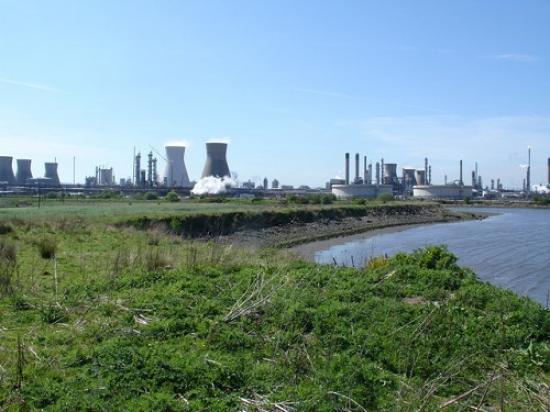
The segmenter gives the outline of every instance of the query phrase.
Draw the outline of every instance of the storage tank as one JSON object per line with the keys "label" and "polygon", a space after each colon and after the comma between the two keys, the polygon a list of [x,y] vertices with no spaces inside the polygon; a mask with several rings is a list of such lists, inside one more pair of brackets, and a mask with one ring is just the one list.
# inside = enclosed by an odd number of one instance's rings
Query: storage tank
{"label": "storage tank", "polygon": [[186,187],[190,186],[190,183],[184,159],[185,151],[185,146],[177,146],[172,145],[168,146],[165,146],[167,164],[165,170],[165,176],[167,184],[170,187],[176,186],[181,187]]}
{"label": "storage tank", "polygon": [[427,184],[426,179],[426,174],[425,170],[416,170],[416,185],[425,185]]}
{"label": "storage tank", "polygon": [[6,182],[10,185],[15,184],[15,178],[12,167],[12,162],[13,158],[9,156],[0,156],[0,182]]}
{"label": "storage tank", "polygon": [[54,162],[46,162],[45,165],[45,173],[44,177],[50,179],[50,184],[53,186],[60,186],[60,180],[58,174],[58,164]]}
{"label": "storage tank", "polygon": [[212,176],[221,178],[226,177],[231,177],[228,165],[226,156],[227,150],[227,143],[214,142],[216,143],[206,143],[207,157],[205,165],[202,174],[202,178]]}
{"label": "storage tank", "polygon": [[31,159],[17,159],[17,167],[16,180],[16,184],[21,185],[25,185],[28,179],[32,179],[33,177],[31,169]]}

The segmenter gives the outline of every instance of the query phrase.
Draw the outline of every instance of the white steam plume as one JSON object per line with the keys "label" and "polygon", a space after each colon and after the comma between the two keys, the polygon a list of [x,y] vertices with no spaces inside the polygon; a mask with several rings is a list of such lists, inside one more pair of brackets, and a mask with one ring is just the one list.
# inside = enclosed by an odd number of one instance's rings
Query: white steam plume
{"label": "white steam plume", "polygon": [[187,148],[189,148],[190,144],[191,143],[185,140],[173,140],[165,143],[164,144],[165,148],[167,146],[183,146]]}
{"label": "white steam plume", "polygon": [[223,143],[230,144],[231,142],[231,138],[229,137],[220,137],[218,138],[211,138],[207,140],[207,143]]}
{"label": "white steam plume", "polygon": [[237,186],[237,182],[232,178],[227,176],[223,178],[209,176],[200,179],[195,185],[191,192],[194,195],[204,195],[206,194],[213,195],[225,193],[229,188]]}

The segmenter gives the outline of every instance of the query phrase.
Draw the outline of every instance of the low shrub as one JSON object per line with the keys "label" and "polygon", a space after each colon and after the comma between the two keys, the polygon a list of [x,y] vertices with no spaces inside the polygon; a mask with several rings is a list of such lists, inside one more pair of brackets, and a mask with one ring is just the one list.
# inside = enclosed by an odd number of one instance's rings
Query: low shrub
{"label": "low shrub", "polygon": [[394,196],[392,194],[388,193],[382,193],[377,197],[377,201],[378,200],[384,203],[394,200]]}
{"label": "low shrub", "polygon": [[180,199],[177,193],[173,191],[169,191],[171,192],[168,192],[165,198],[167,202],[179,202],[180,200]]}
{"label": "low shrub", "polygon": [[0,223],[0,235],[8,234],[13,232],[14,230],[12,225],[3,223]]}
{"label": "low shrub", "polygon": [[56,254],[58,245],[57,241],[54,237],[50,236],[43,236],[40,240],[36,242],[40,255],[44,259],[52,259]]}
{"label": "low shrub", "polygon": [[154,192],[147,192],[145,195],[145,200],[150,201],[154,200],[158,200],[158,194]]}

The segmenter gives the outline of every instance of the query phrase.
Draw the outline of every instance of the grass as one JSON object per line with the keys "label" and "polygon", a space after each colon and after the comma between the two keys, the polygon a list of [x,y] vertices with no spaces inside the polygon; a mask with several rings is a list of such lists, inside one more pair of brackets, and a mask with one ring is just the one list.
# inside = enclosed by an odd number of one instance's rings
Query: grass
{"label": "grass", "polygon": [[[373,260],[365,270],[305,263],[284,251],[265,250],[253,253],[226,245],[185,240],[159,231],[144,231],[97,222],[98,212],[89,218],[63,218],[53,213],[48,221],[20,217],[11,220],[13,230],[0,236],[9,256],[15,256],[10,292],[0,297],[0,410],[240,410],[353,411],[376,410],[497,410],[503,403],[507,410],[544,411],[549,404],[550,313],[538,304],[477,280],[473,273],[456,265],[456,258],[443,248],[433,247],[410,254]],[[56,238],[55,259],[43,259],[35,243],[45,237]]]}

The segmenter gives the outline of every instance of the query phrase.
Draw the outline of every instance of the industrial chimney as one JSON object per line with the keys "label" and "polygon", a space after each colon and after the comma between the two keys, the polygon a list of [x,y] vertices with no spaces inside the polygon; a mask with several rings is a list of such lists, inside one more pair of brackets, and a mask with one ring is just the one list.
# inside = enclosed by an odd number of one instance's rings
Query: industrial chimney
{"label": "industrial chimney", "polygon": [[28,179],[32,179],[33,177],[31,169],[31,159],[17,159],[17,164],[16,183],[19,185],[25,185]]}
{"label": "industrial chimney", "polygon": [[463,186],[463,162],[464,161],[460,160],[460,167],[459,184],[461,186]]}
{"label": "industrial chimney", "polygon": [[0,182],[6,182],[10,185],[15,184],[15,178],[12,167],[12,162],[13,158],[9,156],[0,156]]}
{"label": "industrial chimney", "polygon": [[547,161],[548,165],[548,186],[550,189],[550,158],[548,158],[548,163]]}
{"label": "industrial chimney", "polygon": [[226,157],[227,149],[227,143],[206,143],[207,155],[206,163],[203,170],[202,177],[212,176],[221,178],[226,177],[231,177]]}
{"label": "industrial chimney", "polygon": [[189,179],[184,159],[185,151],[185,146],[165,146],[167,165],[166,163],[165,175],[167,184],[169,187],[176,186],[186,187],[190,186]]}
{"label": "industrial chimney", "polygon": [[50,181],[52,186],[60,186],[60,180],[58,174],[58,164],[54,162],[46,162],[45,165],[45,178],[51,179]]}
{"label": "industrial chimney", "polygon": [[367,179],[368,181],[368,175],[367,160],[367,156],[364,156],[364,164],[363,169],[364,169],[363,173],[364,175],[363,180],[363,184],[368,184]]}
{"label": "industrial chimney", "polygon": [[345,155],[345,184],[348,185],[349,185],[350,181],[350,155],[351,154],[347,153]]}

